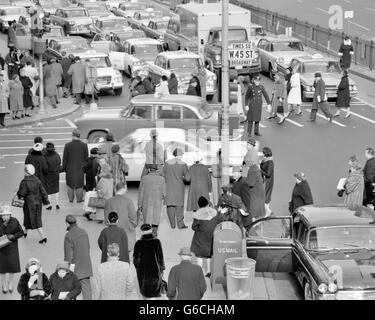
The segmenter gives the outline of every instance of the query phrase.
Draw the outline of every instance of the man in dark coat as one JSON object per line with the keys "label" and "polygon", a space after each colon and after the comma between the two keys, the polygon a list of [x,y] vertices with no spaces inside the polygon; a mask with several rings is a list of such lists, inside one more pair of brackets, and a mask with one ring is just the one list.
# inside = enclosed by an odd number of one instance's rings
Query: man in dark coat
{"label": "man in dark coat", "polygon": [[245,228],[250,225],[252,221],[252,217],[250,209],[251,197],[250,193],[250,189],[247,183],[246,176],[241,176],[240,172],[238,178],[233,184],[233,193],[241,198],[241,200],[246,208],[246,211],[250,213],[248,216],[242,216],[242,222]]}
{"label": "man in dark coat", "polygon": [[83,228],[78,227],[77,222],[75,217],[71,215],[67,215],[65,220],[67,224],[67,232],[65,236],[64,243],[64,261],[69,262],[70,266],[70,270],[76,274],[81,284],[83,300],[92,300],[92,293],[91,288],[90,279],[93,275],[91,260],[90,255],[90,249],[89,238],[87,233]]}
{"label": "man in dark coat", "polygon": [[69,270],[69,262],[64,262],[58,264],[55,272],[51,275],[49,280],[51,285],[51,300],[76,300],[77,296],[81,293],[81,285],[76,274]]}
{"label": "man in dark coat", "polygon": [[265,216],[265,190],[260,168],[254,162],[249,168],[247,175],[247,183],[250,190],[250,209],[249,213],[253,219],[257,219],[261,218]]}
{"label": "man in dark coat", "polygon": [[[47,172],[45,176],[45,188],[51,202],[52,195],[55,195],[56,209],[58,210],[60,209],[59,202],[59,185],[60,179],[59,179],[61,164],[61,158],[59,154],[55,151],[55,147],[53,143],[49,142],[46,145],[46,151],[44,155],[47,165]],[[52,205],[46,208],[48,210],[52,210]]]}
{"label": "man in dark coat", "polygon": [[63,51],[62,54],[62,59],[60,63],[62,67],[63,71],[63,96],[66,98],[70,92],[71,86],[71,75],[68,75],[68,71],[70,67],[72,64],[72,57],[71,55],[67,56],[65,51]]}
{"label": "man in dark coat", "polygon": [[344,39],[343,43],[340,46],[338,54],[341,58],[340,60],[341,66],[344,69],[349,69],[351,64],[352,57],[354,53],[354,49],[350,38],[348,37],[350,36],[346,36]]}
{"label": "man in dark coat", "polygon": [[107,222],[108,227],[102,230],[98,239],[98,243],[99,247],[102,252],[101,257],[101,263],[106,262],[108,257],[107,252],[108,245],[113,243],[117,243],[120,248],[120,255],[119,260],[125,262],[130,262],[129,255],[128,238],[126,233],[124,229],[118,226],[118,214],[115,212],[110,212],[108,215],[108,224]]}
{"label": "man in dark coat", "polygon": [[367,160],[365,165],[363,169],[364,177],[365,188],[364,189],[364,197],[363,204],[366,205],[375,205],[374,198],[373,189],[374,191],[375,175],[375,152],[373,148],[367,148],[366,147],[365,156]]}
{"label": "man in dark coat", "polygon": [[314,87],[315,89],[313,99],[312,109],[311,112],[310,117],[307,121],[311,122],[315,122],[316,120],[316,116],[319,106],[324,114],[328,119],[331,123],[332,121],[333,116],[330,112],[329,109],[329,105],[327,101],[327,98],[325,90],[325,84],[324,80],[323,80],[320,72],[316,72],[315,75]]}
{"label": "man in dark coat", "polygon": [[254,135],[261,136],[259,132],[259,123],[261,119],[262,109],[262,94],[265,99],[268,106],[270,109],[270,104],[271,102],[267,93],[263,85],[260,84],[261,77],[259,75],[254,78],[253,84],[250,85],[246,92],[245,101],[248,101],[247,124],[248,122],[248,136],[251,136],[252,128],[255,122]]}
{"label": "man in dark coat", "polygon": [[289,210],[291,214],[298,208],[305,205],[309,205],[313,204],[313,199],[311,191],[308,182],[307,182],[305,174],[301,172],[297,173],[295,173],[294,176],[296,180],[296,184],[294,187],[292,194],[292,198],[289,204]]}
{"label": "man in dark coat", "polygon": [[84,173],[86,178],[85,191],[91,191],[95,189],[97,184],[96,178],[99,172],[100,168],[99,162],[98,159],[98,148],[92,148],[90,151],[90,156],[87,160],[83,168]]}
{"label": "man in dark coat", "polygon": [[344,70],[343,73],[341,80],[338,87],[337,92],[336,106],[338,109],[335,115],[334,116],[336,117],[340,115],[340,110],[345,108],[346,112],[345,118],[351,117],[350,116],[350,98],[349,79],[347,70]]}
{"label": "man in dark coat", "polygon": [[145,298],[161,297],[162,280],[163,272],[165,269],[162,246],[160,240],[154,237],[152,233],[152,225],[148,224],[145,224],[141,226],[142,237],[135,244],[133,256],[133,261],[137,274],[137,276],[140,292]]}
{"label": "man in dark coat", "polygon": [[72,135],[72,141],[64,145],[62,172],[66,172],[66,182],[68,190],[68,197],[71,204],[74,199],[74,193],[79,204],[83,199],[84,173],[83,168],[88,157],[88,149],[87,144],[80,141],[80,133],[78,129],[74,129]]}
{"label": "man in dark coat", "polygon": [[169,274],[168,281],[168,291],[167,295],[170,300],[201,300],[207,288],[207,286],[203,272],[201,267],[197,266],[191,262],[192,254],[189,248],[187,247],[181,249],[179,253],[181,257],[181,264],[173,266]]}
{"label": "man in dark coat", "polygon": [[170,79],[168,81],[168,85],[169,93],[172,94],[178,94],[178,81],[176,77],[175,73],[171,73],[170,75]]}
{"label": "man in dark coat", "polygon": [[39,178],[42,183],[43,187],[46,188],[46,184],[45,177],[48,171],[48,166],[45,158],[44,157],[42,152],[44,148],[42,144],[40,143],[36,143],[33,147],[33,149],[30,154],[30,155],[27,156],[25,160],[25,164],[31,164],[34,166],[35,170],[35,176]]}

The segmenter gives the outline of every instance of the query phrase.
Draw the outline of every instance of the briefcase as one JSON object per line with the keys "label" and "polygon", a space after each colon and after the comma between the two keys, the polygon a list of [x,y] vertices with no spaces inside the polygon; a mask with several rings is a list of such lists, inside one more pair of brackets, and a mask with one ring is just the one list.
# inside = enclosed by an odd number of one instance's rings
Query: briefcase
{"label": "briefcase", "polygon": [[88,205],[89,207],[100,208],[105,208],[106,201],[107,200],[103,198],[91,197],[89,199]]}
{"label": "briefcase", "polygon": [[23,208],[24,204],[24,200],[23,199],[19,199],[17,195],[17,191],[16,191],[13,197],[11,202],[11,206],[16,207]]}

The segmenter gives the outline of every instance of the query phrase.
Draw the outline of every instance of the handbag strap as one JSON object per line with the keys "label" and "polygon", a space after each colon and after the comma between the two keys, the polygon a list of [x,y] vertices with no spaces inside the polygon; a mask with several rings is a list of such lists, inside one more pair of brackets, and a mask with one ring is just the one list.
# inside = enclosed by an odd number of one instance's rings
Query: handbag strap
{"label": "handbag strap", "polygon": [[156,164],[156,141],[157,140],[153,139],[153,164]]}

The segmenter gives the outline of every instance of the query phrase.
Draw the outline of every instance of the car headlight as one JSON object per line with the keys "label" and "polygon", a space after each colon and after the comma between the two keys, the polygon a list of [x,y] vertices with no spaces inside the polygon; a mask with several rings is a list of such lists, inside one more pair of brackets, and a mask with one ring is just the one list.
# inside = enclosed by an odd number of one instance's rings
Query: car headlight
{"label": "car headlight", "polygon": [[328,290],[330,293],[334,293],[336,292],[338,288],[336,284],[332,282],[331,283],[330,282],[328,286]]}
{"label": "car headlight", "polygon": [[275,60],[276,62],[276,63],[280,64],[284,62],[284,58],[282,57],[280,57]]}
{"label": "car headlight", "polygon": [[70,21],[69,23],[72,27],[75,23],[74,21]]}
{"label": "car headlight", "polygon": [[328,289],[328,286],[324,283],[323,283],[319,285],[318,288],[318,292],[322,294],[323,294],[327,293]]}

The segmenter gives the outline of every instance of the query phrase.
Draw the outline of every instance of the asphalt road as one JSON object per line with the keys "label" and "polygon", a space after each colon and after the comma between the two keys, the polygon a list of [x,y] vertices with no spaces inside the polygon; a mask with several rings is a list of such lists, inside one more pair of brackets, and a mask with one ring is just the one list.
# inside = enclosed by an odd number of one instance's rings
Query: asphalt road
{"label": "asphalt road", "polygon": [[[375,4],[373,0],[288,0],[283,0],[279,1],[269,0],[251,0],[252,5],[294,18],[314,24],[318,24],[323,27],[329,28],[330,8],[335,5],[342,7],[342,12],[347,11],[354,11],[354,16],[349,23],[349,34],[353,36],[358,36],[365,35],[372,38],[374,37],[375,23]],[[344,19],[343,28],[338,30],[348,32],[348,22]]]}

